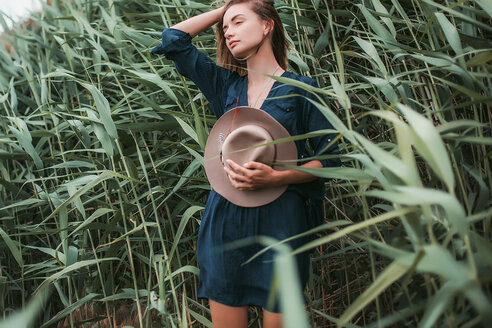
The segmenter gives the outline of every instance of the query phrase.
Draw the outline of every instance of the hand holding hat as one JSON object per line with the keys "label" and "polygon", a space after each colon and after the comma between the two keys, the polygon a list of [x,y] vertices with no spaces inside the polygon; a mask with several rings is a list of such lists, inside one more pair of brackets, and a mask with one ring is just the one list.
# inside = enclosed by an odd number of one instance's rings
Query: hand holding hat
{"label": "hand holding hat", "polygon": [[227,160],[227,165],[223,166],[233,187],[239,190],[254,190],[266,187],[269,187],[281,184],[280,178],[276,178],[278,171],[273,169],[272,167],[266,164],[254,161],[240,165],[231,160]]}
{"label": "hand holding hat", "polygon": [[[297,158],[297,149],[293,141],[275,144],[271,144],[272,141],[290,136],[286,129],[272,117],[262,110],[249,107],[238,107],[222,115],[214,126],[210,133],[205,150],[205,169],[209,180],[214,190],[234,204],[245,207],[254,207],[267,204],[278,198],[286,189],[288,185],[267,185],[268,175],[274,173],[270,170],[281,170],[285,169],[277,164],[294,164]],[[245,163],[252,163],[248,166],[240,166]],[[257,187],[263,184],[262,188]]]}

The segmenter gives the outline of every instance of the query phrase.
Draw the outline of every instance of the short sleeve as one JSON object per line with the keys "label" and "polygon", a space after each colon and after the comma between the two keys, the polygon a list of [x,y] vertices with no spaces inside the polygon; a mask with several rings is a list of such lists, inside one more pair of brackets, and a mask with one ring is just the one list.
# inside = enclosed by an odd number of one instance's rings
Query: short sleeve
{"label": "short sleeve", "polygon": [[[303,102],[304,103],[304,107],[302,115],[302,123],[304,131],[308,132],[312,132],[320,130],[334,130],[333,126],[323,114],[320,109],[309,101],[308,99],[315,101],[319,101],[316,95],[307,91],[305,91]],[[337,156],[339,153],[338,145],[336,141],[337,133],[332,133],[310,138],[309,141],[316,156],[335,155],[331,158],[320,159],[320,161],[324,167],[335,167],[341,165],[341,161]],[[315,87],[318,87],[317,82],[310,78],[305,77],[303,82],[307,83]]]}
{"label": "short sleeve", "polygon": [[162,44],[152,49],[150,53],[165,55],[167,59],[174,61],[175,66],[179,73],[192,80],[203,93],[208,100],[212,103],[215,114],[223,114],[216,112],[222,110],[218,104],[223,104],[223,86],[228,80],[233,72],[219,66],[207,56],[199,52],[197,48],[191,43],[191,35],[178,29],[167,28],[162,31]]}

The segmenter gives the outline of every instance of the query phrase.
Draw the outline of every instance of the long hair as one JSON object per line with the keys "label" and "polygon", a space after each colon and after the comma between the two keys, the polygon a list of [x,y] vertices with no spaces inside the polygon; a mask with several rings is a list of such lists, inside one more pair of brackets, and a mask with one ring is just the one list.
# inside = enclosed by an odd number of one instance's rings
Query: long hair
{"label": "long hair", "polygon": [[[268,21],[273,21],[273,27],[271,43],[273,52],[276,60],[282,69],[287,70],[288,59],[287,58],[287,53],[289,46],[284,33],[284,29],[278,13],[274,7],[274,0],[230,0],[225,4],[223,13],[224,13],[233,5],[246,2],[250,4],[250,8],[263,20]],[[217,64],[241,75],[245,75],[247,73],[246,68],[246,62],[237,60],[232,54],[228,48],[226,42],[223,29],[223,14],[216,26],[217,46]]]}

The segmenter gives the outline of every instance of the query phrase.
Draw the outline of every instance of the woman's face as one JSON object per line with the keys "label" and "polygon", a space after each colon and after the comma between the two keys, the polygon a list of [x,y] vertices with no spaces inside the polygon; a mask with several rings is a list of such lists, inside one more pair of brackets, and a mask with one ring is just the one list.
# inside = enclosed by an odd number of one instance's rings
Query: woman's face
{"label": "woman's face", "polygon": [[269,29],[269,24],[258,16],[255,12],[250,9],[250,5],[246,1],[246,3],[235,4],[226,11],[223,17],[223,31],[227,46],[233,55],[241,58],[246,56],[257,47],[264,38],[268,35]]}

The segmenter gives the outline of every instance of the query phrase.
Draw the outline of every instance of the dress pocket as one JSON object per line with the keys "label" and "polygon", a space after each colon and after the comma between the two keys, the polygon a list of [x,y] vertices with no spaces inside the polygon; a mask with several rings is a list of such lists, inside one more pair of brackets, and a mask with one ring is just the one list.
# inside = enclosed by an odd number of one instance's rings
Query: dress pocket
{"label": "dress pocket", "polygon": [[290,99],[286,98],[286,99],[272,101],[270,105],[266,111],[273,117],[281,124],[285,127],[291,136],[296,135],[297,133],[297,115],[296,102]]}
{"label": "dress pocket", "polygon": [[225,100],[224,107],[224,113],[225,113],[230,110],[236,108],[238,101],[237,102],[237,97],[232,97],[234,96],[227,95]]}

